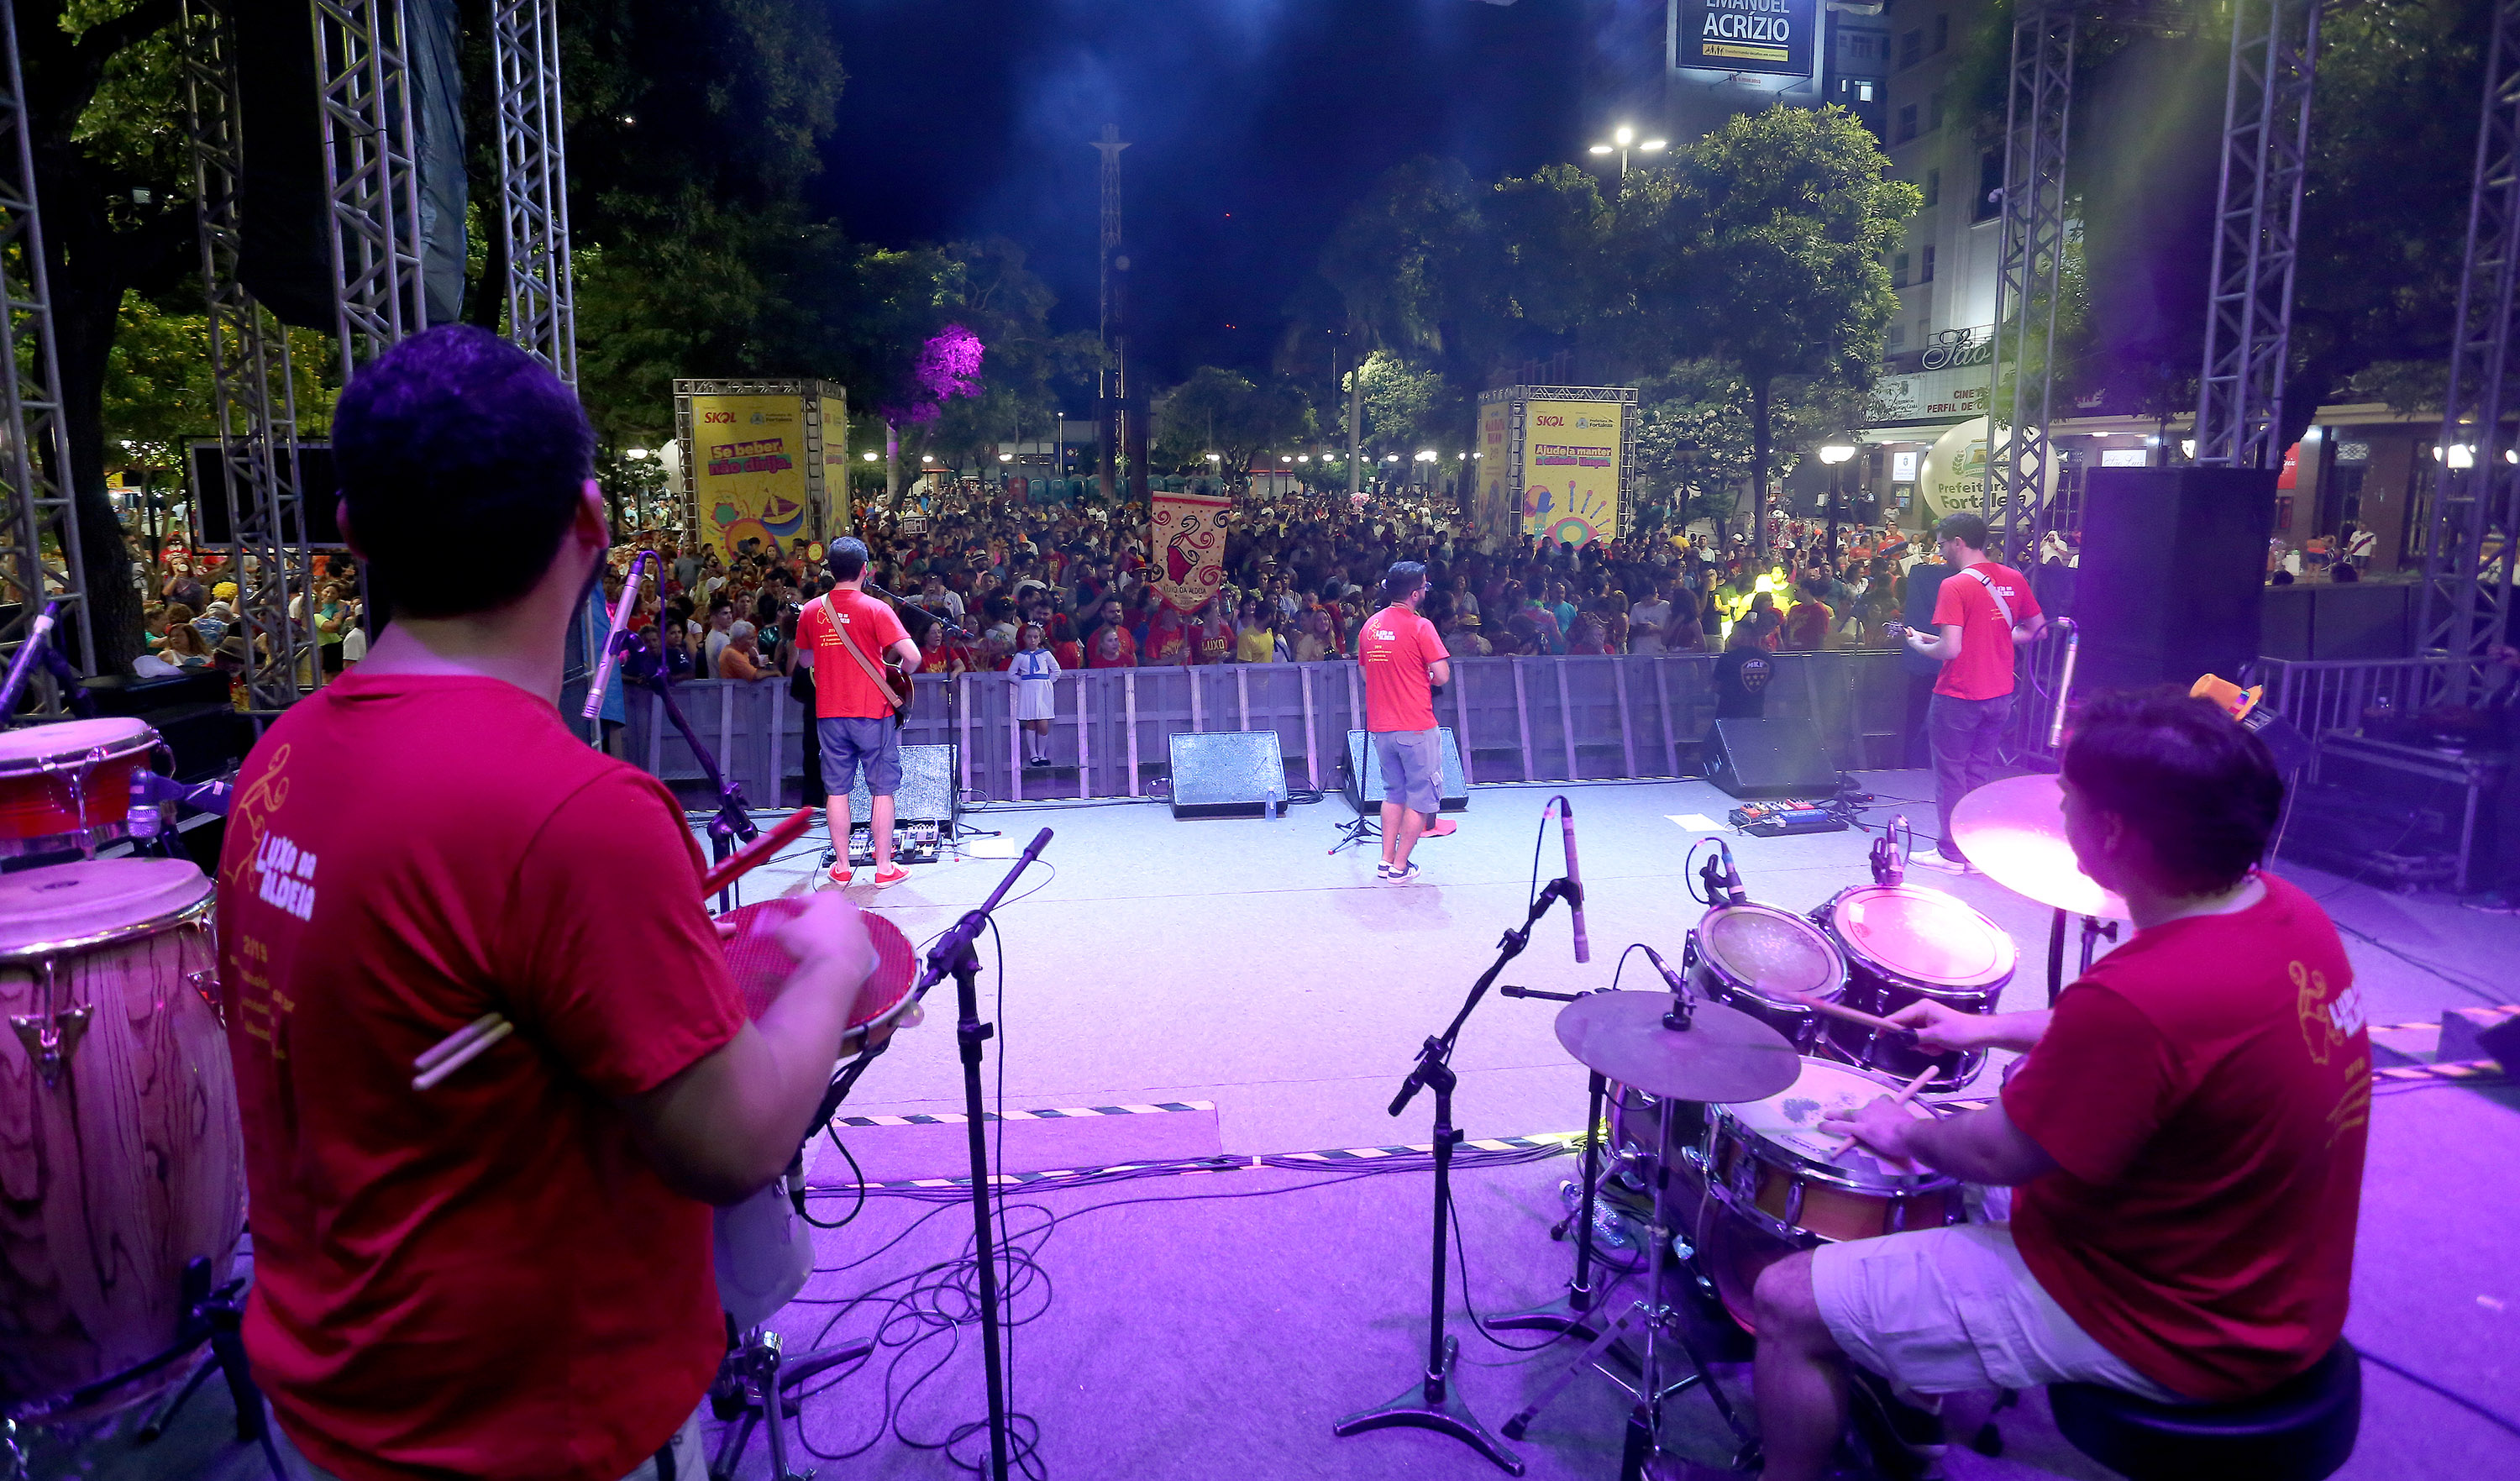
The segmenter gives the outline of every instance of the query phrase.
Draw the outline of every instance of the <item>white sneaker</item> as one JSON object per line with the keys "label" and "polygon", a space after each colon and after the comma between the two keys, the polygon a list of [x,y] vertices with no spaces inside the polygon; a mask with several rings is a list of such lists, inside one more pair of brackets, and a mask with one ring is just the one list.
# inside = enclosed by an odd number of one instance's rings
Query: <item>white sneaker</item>
{"label": "white sneaker", "polygon": [[1413,861],[1402,867],[1390,870],[1381,876],[1386,882],[1397,883],[1411,883],[1418,880],[1421,873],[1420,867]]}
{"label": "white sneaker", "polygon": [[1958,875],[1974,875],[1981,872],[1965,860],[1954,860],[1944,857],[1938,852],[1920,852],[1912,856],[1909,862],[1915,865]]}

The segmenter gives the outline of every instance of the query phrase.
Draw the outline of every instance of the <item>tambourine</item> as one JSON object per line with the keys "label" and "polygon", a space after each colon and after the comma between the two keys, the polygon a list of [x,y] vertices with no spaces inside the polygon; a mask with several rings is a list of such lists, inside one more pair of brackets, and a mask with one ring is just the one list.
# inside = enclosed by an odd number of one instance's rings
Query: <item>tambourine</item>
{"label": "tambourine", "polygon": [[[716,918],[719,922],[736,926],[735,934],[724,941],[729,968],[752,1017],[760,1018],[797,964],[776,939],[777,930],[808,906],[807,898],[777,898],[744,905]],[[859,1052],[872,1031],[897,1023],[903,1026],[919,1021],[919,1006],[910,992],[918,977],[917,958],[907,937],[886,919],[871,914],[863,918],[877,951],[876,966],[859,994],[839,1050],[843,1057]]]}

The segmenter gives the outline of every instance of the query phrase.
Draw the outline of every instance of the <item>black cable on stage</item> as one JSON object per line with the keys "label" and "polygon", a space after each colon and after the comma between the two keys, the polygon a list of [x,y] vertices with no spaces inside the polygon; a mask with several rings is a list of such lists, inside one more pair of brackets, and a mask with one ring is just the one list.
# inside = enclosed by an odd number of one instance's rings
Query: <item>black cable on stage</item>
{"label": "black cable on stage", "polygon": [[1475,1306],[1458,1207],[1448,1188],[1446,1203],[1460,1278],[1461,1299],[1474,1330],[1489,1343],[1505,1351],[1519,1354],[1534,1354],[1558,1345],[1561,1335],[1553,1334],[1532,1344],[1512,1343],[1500,1338],[1490,1331]]}
{"label": "black cable on stage", "polygon": [[2357,1348],[2362,1360],[2437,1396],[2516,1436],[2520,1436],[2520,1422],[2477,1401],[2470,1399],[2408,1369],[2364,1348]]}

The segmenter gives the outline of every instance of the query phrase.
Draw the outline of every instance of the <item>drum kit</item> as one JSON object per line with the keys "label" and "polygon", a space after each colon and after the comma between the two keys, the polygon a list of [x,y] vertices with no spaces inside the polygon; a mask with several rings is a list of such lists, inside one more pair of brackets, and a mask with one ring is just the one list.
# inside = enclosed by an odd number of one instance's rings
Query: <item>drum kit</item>
{"label": "drum kit", "polygon": [[[242,1281],[230,1278],[246,1211],[243,1144],[231,1065],[215,993],[211,878],[186,858],[96,856],[101,845],[158,836],[174,786],[149,768],[162,746],[158,732],[137,719],[96,717],[0,732],[0,1005],[10,1031],[0,1045],[0,1420],[56,1422],[101,1416],[163,1395],[145,1437],[215,1369],[237,1385],[247,1382],[236,1324]],[[219,1361],[196,1362],[206,1343]]]}
{"label": "drum kit", "polygon": [[[1961,1091],[1984,1071],[1984,1055],[1935,1052],[1889,1017],[1918,1001],[1991,1014],[2015,969],[2014,944],[1994,922],[1950,894],[1905,882],[1876,857],[1874,882],[1842,890],[1806,917],[1722,891],[1690,934],[1668,992],[1610,991],[1572,996],[1555,1021],[1561,1046],[1592,1073],[1592,1128],[1608,1108],[1608,1159],[1596,1132],[1586,1138],[1583,1180],[1566,1186],[1577,1249],[1577,1271],[1564,1306],[1495,1325],[1551,1326],[1592,1341],[1504,1430],[1518,1439],[1541,1409],[1639,1327],[1638,1382],[1612,1377],[1634,1397],[1624,1476],[1637,1476],[1659,1447],[1662,1401],[1701,1385],[1743,1446],[1738,1463],[1749,1464],[1755,1444],[1713,1380],[1697,1345],[1711,1334],[1735,1349],[1756,1327],[1753,1288],[1765,1268],[1796,1249],[1957,1223],[1966,1217],[1960,1184],[1940,1172],[1882,1161],[1823,1119],[1888,1096],[1912,1116],[1933,1114],[1912,1096]],[[1597,1252],[1642,1245],[1644,1257],[1618,1270]],[[1644,1276],[1645,1293],[1625,1305],[1613,1298],[1624,1281]],[[1606,1289],[1595,1288],[1596,1261],[1609,1269]],[[1672,1382],[1675,1353],[1690,1369]]]}

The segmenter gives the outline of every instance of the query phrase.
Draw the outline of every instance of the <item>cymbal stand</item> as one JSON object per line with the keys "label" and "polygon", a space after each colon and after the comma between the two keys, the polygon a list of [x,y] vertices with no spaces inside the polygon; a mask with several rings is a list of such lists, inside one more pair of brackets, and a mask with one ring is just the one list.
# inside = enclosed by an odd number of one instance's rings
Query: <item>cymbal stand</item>
{"label": "cymbal stand", "polygon": [[1555,900],[1579,898],[1577,886],[1563,876],[1545,886],[1531,904],[1523,923],[1503,933],[1497,958],[1473,984],[1458,1013],[1442,1034],[1425,1039],[1415,1066],[1387,1110],[1396,1118],[1421,1089],[1432,1089],[1435,1099],[1433,1133],[1434,1183],[1431,1297],[1425,1371],[1421,1380],[1387,1404],[1348,1415],[1333,1424],[1333,1435],[1344,1438],[1381,1427],[1406,1426],[1429,1429],[1462,1440],[1512,1476],[1523,1475],[1526,1462],[1495,1438],[1469,1410],[1457,1387],[1459,1342],[1446,1334],[1446,1293],[1452,1155],[1461,1136],[1452,1121],[1452,1096],[1458,1080],[1448,1061],[1462,1027],[1505,967],[1527,947],[1532,928]]}
{"label": "cymbal stand", "polygon": [[[655,694],[667,717],[689,746],[720,802],[707,828],[713,866],[734,855],[739,844],[750,844],[758,834],[740,783],[727,781],[712,752],[702,742],[674,698],[668,668],[661,652],[651,654],[624,633],[619,641],[630,645],[621,656],[626,677],[649,687]],[[719,893],[717,909],[721,913],[733,909],[740,899],[732,882]]]}
{"label": "cymbal stand", "polygon": [[[2069,912],[2059,907],[2053,911],[2048,952],[2048,1007],[2054,1007],[2066,983],[2063,968],[2065,938]],[[2118,922],[2087,915],[2081,918],[2080,963],[2079,974],[2089,972],[2096,955],[2096,943],[2103,939],[2115,943],[2119,935]]]}
{"label": "cymbal stand", "polygon": [[[1607,1077],[1597,1071],[1590,1074],[1585,1141],[1582,1161],[1582,1198],[1575,1222],[1576,1265],[1564,1296],[1541,1307],[1487,1320],[1487,1327],[1508,1330],[1541,1329],[1590,1338],[1596,1336],[1601,1324],[1592,1318],[1599,1294],[1593,1285],[1595,1221],[1599,1174],[1600,1129],[1607,1091]],[[1583,996],[1508,985],[1498,990],[1505,996],[1573,1003]],[[1510,1422],[1505,1429],[1509,1438],[1521,1438]]]}

